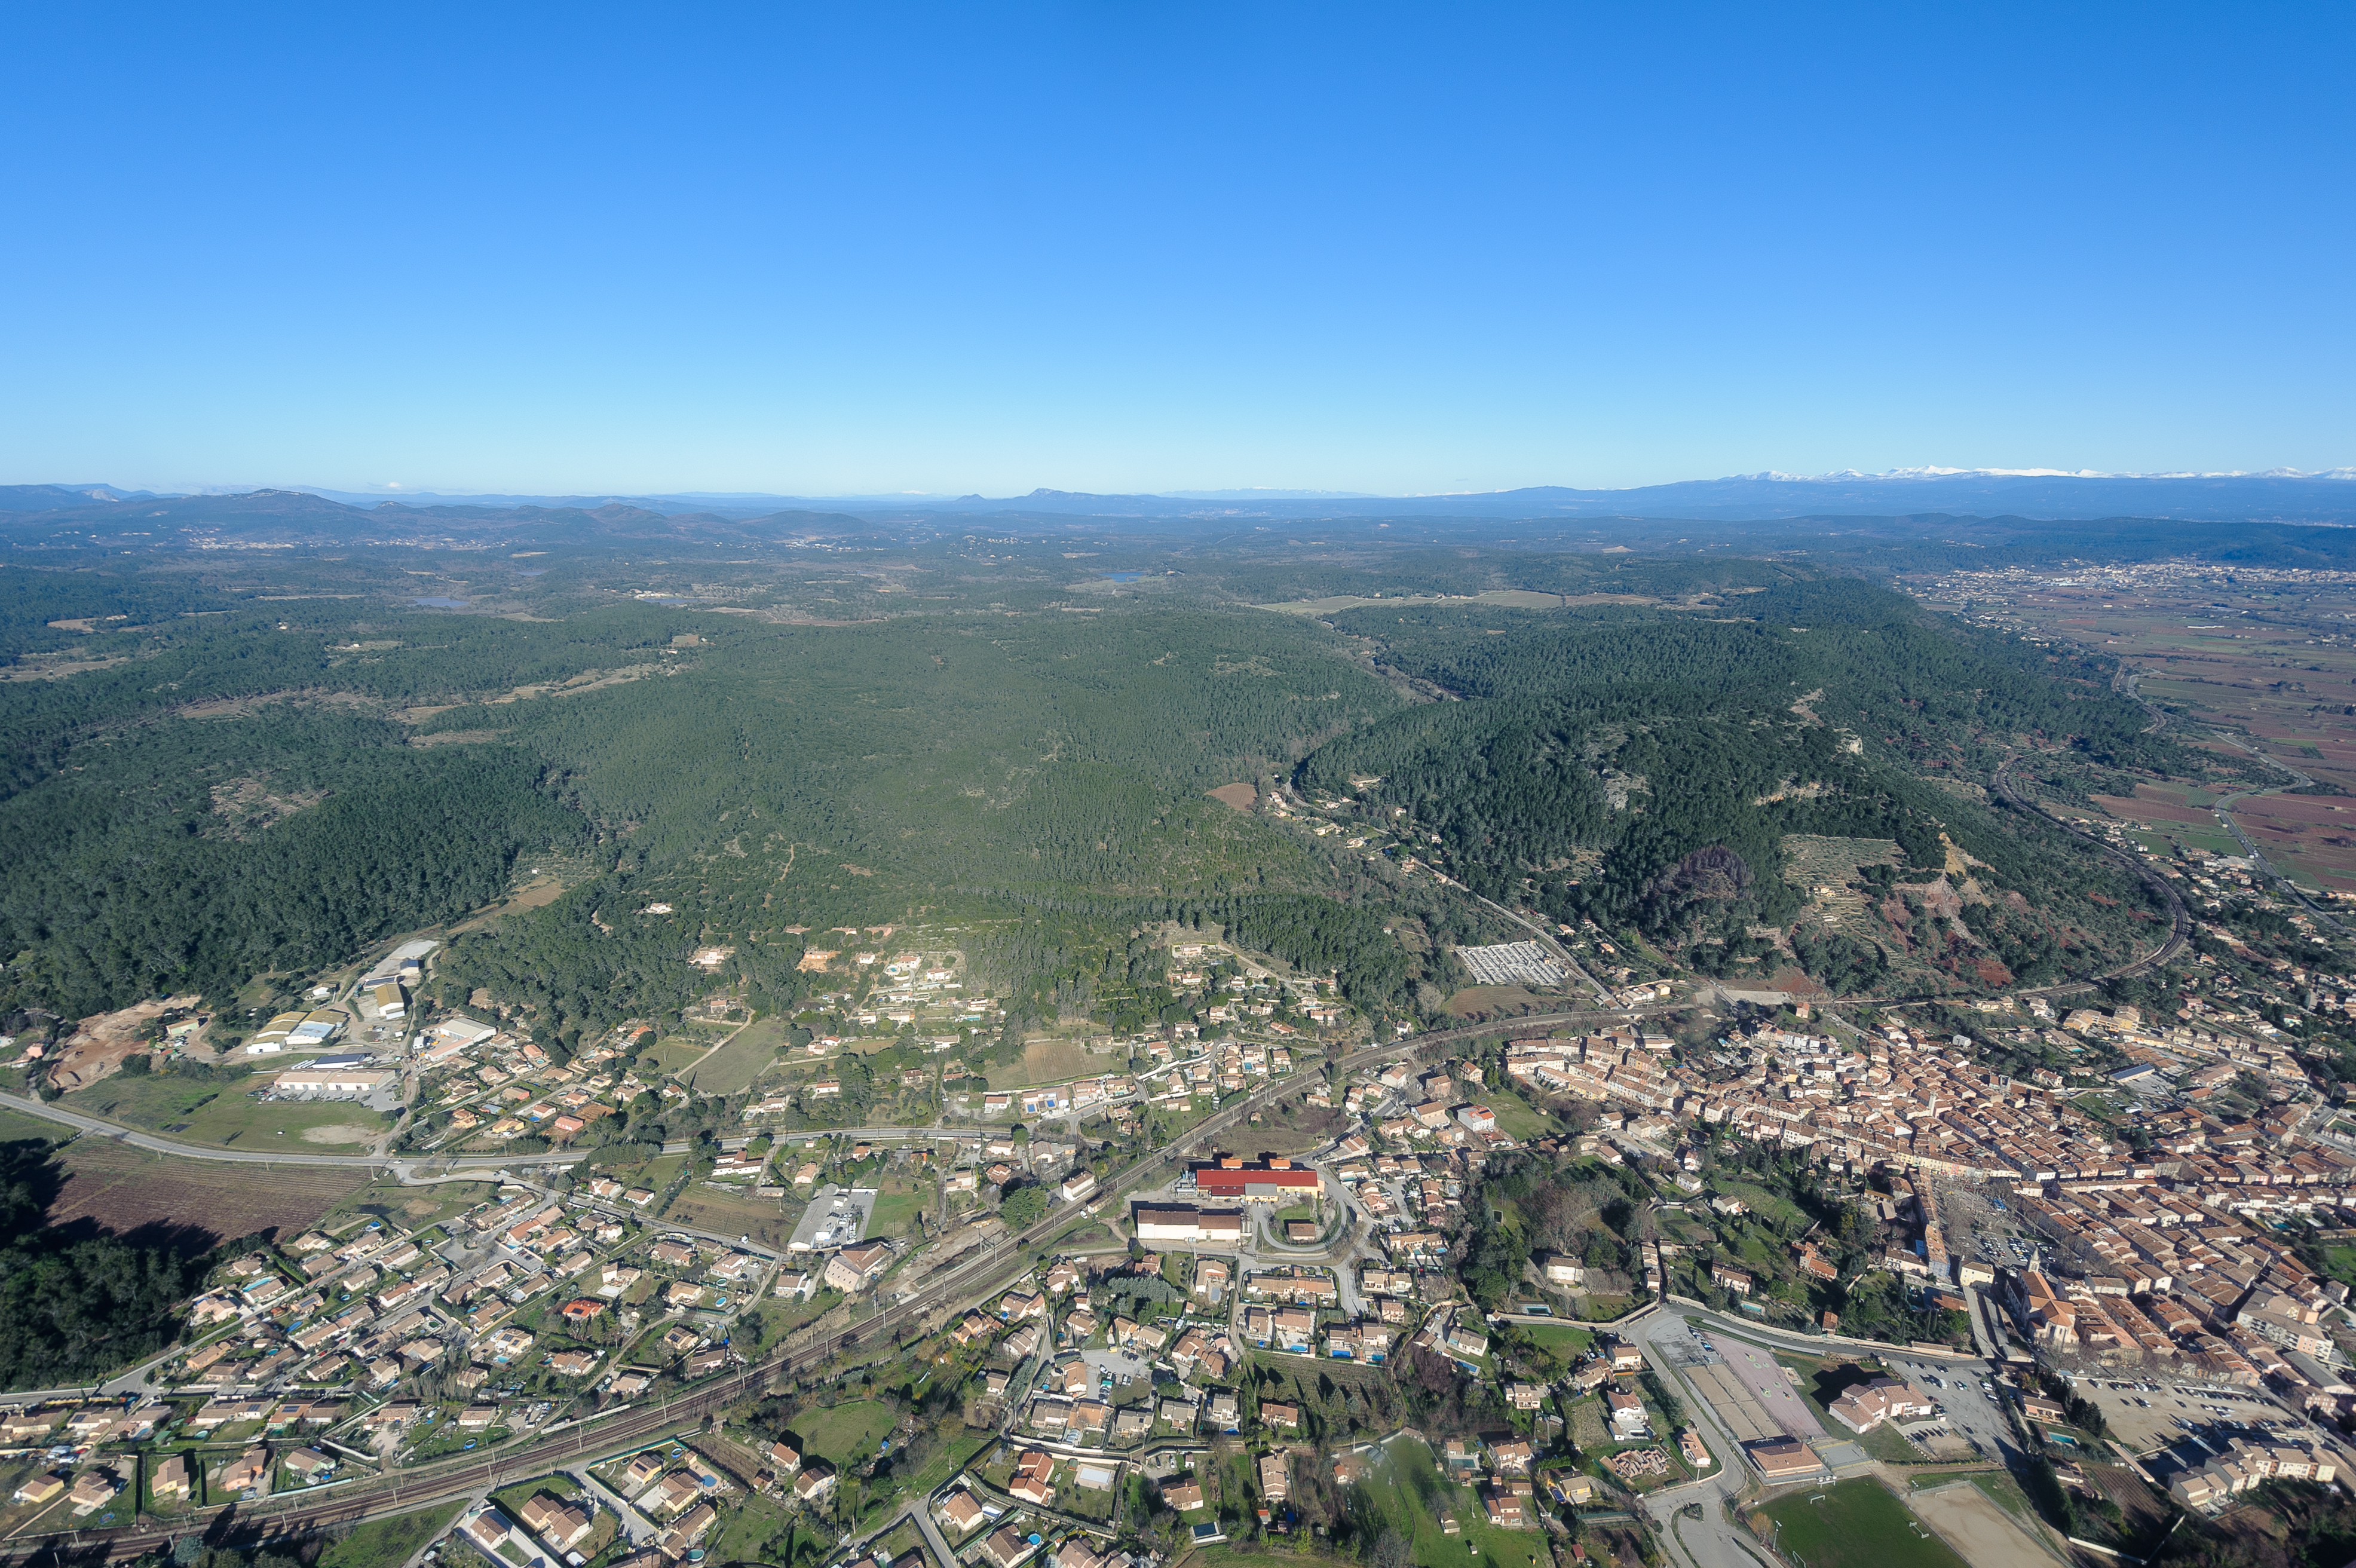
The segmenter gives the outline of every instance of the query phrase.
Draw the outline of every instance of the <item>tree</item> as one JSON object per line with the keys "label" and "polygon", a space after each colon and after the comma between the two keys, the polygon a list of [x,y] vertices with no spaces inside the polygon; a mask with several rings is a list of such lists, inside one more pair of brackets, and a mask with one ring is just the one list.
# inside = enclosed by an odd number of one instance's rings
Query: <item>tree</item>
{"label": "tree", "polygon": [[1045,1190],[1035,1185],[1024,1185],[1005,1193],[1001,1210],[1001,1217],[1010,1227],[1018,1230],[1026,1230],[1044,1217],[1050,1204]]}

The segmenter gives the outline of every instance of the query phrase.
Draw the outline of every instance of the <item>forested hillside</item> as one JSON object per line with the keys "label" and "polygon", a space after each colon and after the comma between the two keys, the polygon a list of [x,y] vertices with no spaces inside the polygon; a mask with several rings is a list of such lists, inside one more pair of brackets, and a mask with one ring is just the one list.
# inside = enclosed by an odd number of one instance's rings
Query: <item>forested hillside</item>
{"label": "forested hillside", "polygon": [[129,1237],[116,1236],[85,1222],[65,1227],[47,1226],[43,1217],[63,1184],[62,1168],[46,1140],[0,1142],[0,1382],[18,1390],[84,1383],[172,1344],[182,1325],[185,1298],[234,1247],[214,1247],[210,1236],[166,1225],[148,1225]]}
{"label": "forested hillside", "polygon": [[[972,537],[928,551],[845,553],[789,577],[769,560],[741,564],[732,579],[587,551],[521,563],[423,555],[390,593],[363,591],[377,568],[328,557],[181,574],[0,573],[0,622],[18,660],[0,689],[1,1005],[76,1016],[171,990],[226,996],[256,975],[294,975],[498,902],[531,862],[563,859],[564,896],[456,940],[444,966],[457,998],[480,986],[562,1029],[684,1006],[714,982],[685,961],[699,941],[735,950],[723,979],[780,1006],[803,993],[801,928],[969,919],[981,972],[1023,1020],[1087,1002],[1141,920],[1207,920],[1292,963],[1329,971],[1369,1010],[1407,1011],[1430,964],[1386,929],[1398,910],[1436,940],[1488,940],[1459,910],[1205,792],[1289,779],[1412,824],[1478,890],[1651,935],[1705,968],[1756,946],[1752,926],[1789,927],[1808,896],[1783,875],[1787,834],[1897,843],[1900,864],[1874,897],[1940,904],[1947,840],[1979,867],[1988,896],[1865,944],[1809,927],[1790,943],[1813,970],[1857,978],[1907,952],[1967,979],[1988,953],[2016,972],[2063,969],[2131,938],[2138,892],[1972,796],[2008,747],[2062,743],[2101,758],[2168,759],[2095,665],[1934,621],[1899,596],[1773,561],[1313,548],[1238,576],[1241,554],[1186,562],[1132,544],[1069,550]],[[1390,592],[1531,585],[1620,600],[1540,610],[1454,603],[1365,607],[1321,620],[1230,607],[1232,588],[1331,590],[1338,577]],[[426,588],[519,603],[529,611],[448,614],[399,596]],[[1970,952],[1934,954],[1920,940],[1961,920]],[[2039,901],[2033,918],[1994,894]]]}
{"label": "forested hillside", "polygon": [[[503,896],[525,855],[584,854],[592,875],[557,903],[457,944],[450,971],[574,1023],[680,1005],[712,979],[684,963],[703,931],[739,940],[743,980],[779,1001],[798,993],[796,925],[906,920],[913,910],[1022,898],[1201,900],[1316,886],[1320,868],[1287,838],[1205,796],[1213,786],[1279,777],[1318,743],[1402,706],[1403,699],[1322,627],[1267,616],[1138,610],[1099,618],[934,615],[847,626],[798,627],[634,602],[548,621],[455,616],[331,600],[269,609],[187,585],[128,585],[117,597],[156,618],[78,634],[46,624],[108,603],[84,575],[16,575],[13,618],[33,640],[66,639],[85,668],[65,679],[0,683],[11,770],[0,800],[0,949],[10,956],[2,1003],[74,1017],[177,989],[226,996],[252,976],[332,965],[390,934],[451,921]],[[682,912],[661,932],[625,922],[656,898]],[[1048,1005],[1056,988],[1046,972],[1003,976]],[[185,602],[231,607],[191,617],[158,607]]]}
{"label": "forested hillside", "polygon": [[329,714],[308,723],[280,713],[243,725],[180,720],[143,727],[75,753],[91,759],[0,802],[0,950],[10,955],[9,983],[18,1000],[76,1017],[166,991],[194,990],[225,997],[258,972],[334,966],[383,936],[457,917],[501,895],[518,854],[582,842],[588,824],[541,789],[539,764],[513,753],[412,751],[385,724]]}
{"label": "forested hillside", "polygon": [[[1523,897],[1559,918],[1639,930],[1707,970],[1746,947],[1752,926],[1789,927],[1811,896],[1785,877],[1785,835],[1895,842],[1902,862],[1879,887],[1931,884],[1951,868],[1951,843],[1987,885],[1957,919],[2010,972],[2059,973],[2071,948],[2126,944],[2148,894],[2034,822],[1997,813],[1944,778],[1984,778],[2010,749],[2042,744],[2164,764],[2175,749],[2092,663],[1933,620],[1907,600],[1858,582],[1789,583],[1730,600],[1735,615],[1613,607],[1577,616],[1462,607],[1345,614],[1335,624],[1379,642],[1385,662],[1462,698],[1405,711],[1323,747],[1299,770],[1304,789],[1402,813],[1442,847],[1450,871],[1493,897]],[[1806,967],[1843,989],[1876,979],[1886,955],[1805,927],[1794,938]],[[1950,951],[1931,958],[1968,980],[1978,957]]]}

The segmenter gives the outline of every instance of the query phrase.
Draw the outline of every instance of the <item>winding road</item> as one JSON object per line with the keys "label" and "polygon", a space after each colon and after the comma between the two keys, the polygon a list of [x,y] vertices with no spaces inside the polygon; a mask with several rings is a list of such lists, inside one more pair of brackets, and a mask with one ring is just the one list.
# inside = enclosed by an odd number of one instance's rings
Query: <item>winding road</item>
{"label": "winding road", "polygon": [[[2021,758],[2015,756],[2000,765],[1993,778],[1996,790],[2008,805],[2034,813],[2123,865],[2161,896],[2169,909],[2171,928],[2169,938],[2151,952],[2105,972],[2097,979],[2126,978],[2146,973],[2172,961],[2190,946],[2193,920],[2180,893],[2168,878],[2140,860],[2051,811],[2019,786],[2010,774]],[[2073,986],[2047,988],[2042,994],[2085,988],[2087,982]]]}

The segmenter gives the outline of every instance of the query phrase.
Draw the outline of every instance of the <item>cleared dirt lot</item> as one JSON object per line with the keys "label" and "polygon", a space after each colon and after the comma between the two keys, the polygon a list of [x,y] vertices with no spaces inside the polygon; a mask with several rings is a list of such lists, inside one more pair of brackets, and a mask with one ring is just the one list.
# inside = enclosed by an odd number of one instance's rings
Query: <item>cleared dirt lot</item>
{"label": "cleared dirt lot", "polygon": [[195,1007],[202,999],[192,995],[143,1002],[124,1010],[85,1017],[59,1048],[50,1077],[61,1090],[69,1092],[87,1087],[119,1070],[129,1054],[147,1048],[138,1036],[143,1029],[173,1007]]}
{"label": "cleared dirt lot", "polygon": [[794,1223],[807,1205],[737,1195],[698,1184],[679,1194],[662,1218],[701,1229],[748,1235],[764,1245],[783,1248],[793,1232]]}
{"label": "cleared dirt lot", "polygon": [[1938,1533],[1975,1568],[2052,1568],[2056,1559],[2034,1541],[2004,1509],[1967,1481],[1912,1494],[1907,1500],[1915,1514]]}

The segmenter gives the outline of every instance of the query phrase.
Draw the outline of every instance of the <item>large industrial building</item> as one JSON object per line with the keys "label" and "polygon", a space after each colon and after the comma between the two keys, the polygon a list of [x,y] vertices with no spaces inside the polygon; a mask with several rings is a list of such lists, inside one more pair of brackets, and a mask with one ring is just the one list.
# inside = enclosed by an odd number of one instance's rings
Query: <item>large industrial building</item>
{"label": "large industrial building", "polygon": [[1191,1206],[1137,1204],[1133,1210],[1137,1239],[1142,1244],[1189,1244],[1236,1245],[1242,1236],[1242,1212],[1237,1209],[1200,1209]]}

